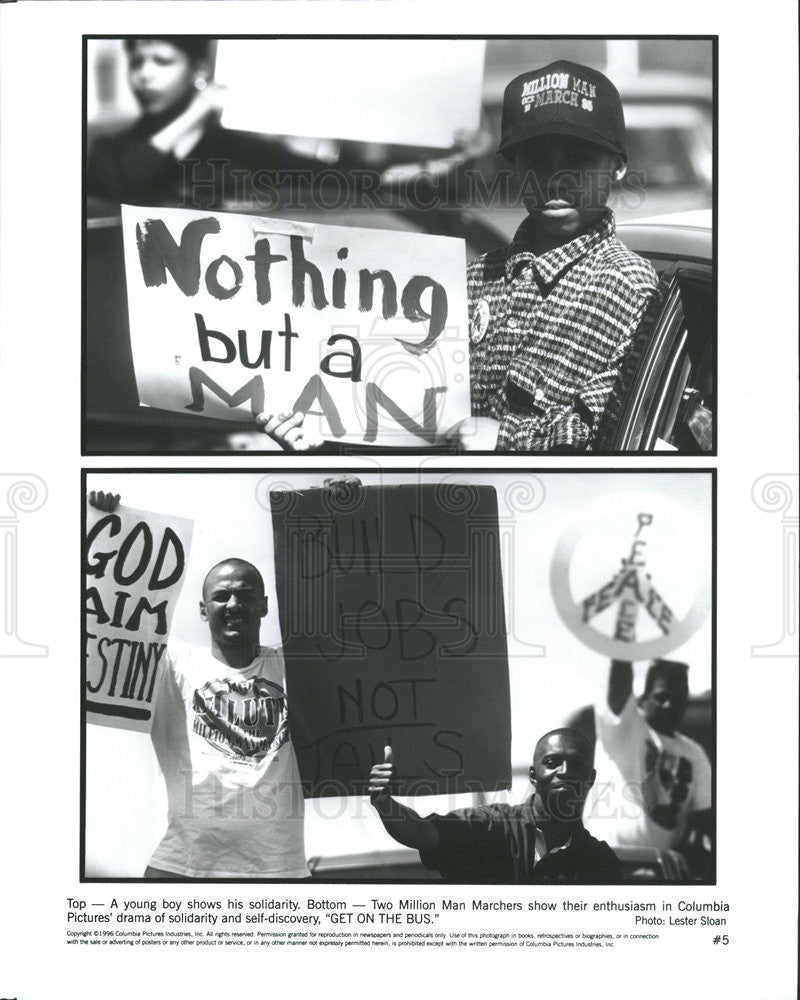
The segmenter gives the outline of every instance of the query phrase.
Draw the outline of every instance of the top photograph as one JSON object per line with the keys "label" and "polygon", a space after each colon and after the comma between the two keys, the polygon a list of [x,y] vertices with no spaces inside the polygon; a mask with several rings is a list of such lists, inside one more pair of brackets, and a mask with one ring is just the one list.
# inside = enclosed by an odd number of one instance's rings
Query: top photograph
{"label": "top photograph", "polygon": [[82,451],[85,455],[254,453],[339,455],[480,453],[716,455],[717,340],[716,249],[716,39],[712,37],[581,38],[223,37],[179,36],[84,37]]}

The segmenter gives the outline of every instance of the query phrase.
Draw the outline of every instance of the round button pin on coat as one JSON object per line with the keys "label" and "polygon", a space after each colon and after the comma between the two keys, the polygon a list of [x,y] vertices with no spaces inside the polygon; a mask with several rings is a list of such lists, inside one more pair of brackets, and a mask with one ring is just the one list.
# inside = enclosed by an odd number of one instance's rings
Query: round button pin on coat
{"label": "round button pin on coat", "polygon": [[487,300],[481,298],[476,305],[470,329],[470,339],[473,344],[477,344],[482,341],[488,329],[490,317],[490,308]]}

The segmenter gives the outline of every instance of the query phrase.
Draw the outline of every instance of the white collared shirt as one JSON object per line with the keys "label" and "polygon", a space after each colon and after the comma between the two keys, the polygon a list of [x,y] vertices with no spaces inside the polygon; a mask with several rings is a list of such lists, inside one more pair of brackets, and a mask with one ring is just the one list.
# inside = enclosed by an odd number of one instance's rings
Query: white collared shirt
{"label": "white collared shirt", "polygon": [[535,836],[534,855],[534,867],[547,855],[568,848],[572,842],[572,833],[564,843],[552,848],[552,850],[548,850],[544,835],[541,829],[537,827]]}

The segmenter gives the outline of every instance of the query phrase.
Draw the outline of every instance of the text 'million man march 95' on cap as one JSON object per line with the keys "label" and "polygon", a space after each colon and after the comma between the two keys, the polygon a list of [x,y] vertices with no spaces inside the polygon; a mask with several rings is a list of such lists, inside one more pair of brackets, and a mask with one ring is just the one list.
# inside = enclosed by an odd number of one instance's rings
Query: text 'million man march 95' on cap
{"label": "text 'million man march 95' on cap", "polygon": [[501,143],[497,152],[507,155],[514,146],[545,135],[560,134],[582,139],[627,159],[625,140],[625,126],[621,98],[616,88],[606,76],[591,68],[560,59],[540,69],[521,74],[509,83],[504,94]]}

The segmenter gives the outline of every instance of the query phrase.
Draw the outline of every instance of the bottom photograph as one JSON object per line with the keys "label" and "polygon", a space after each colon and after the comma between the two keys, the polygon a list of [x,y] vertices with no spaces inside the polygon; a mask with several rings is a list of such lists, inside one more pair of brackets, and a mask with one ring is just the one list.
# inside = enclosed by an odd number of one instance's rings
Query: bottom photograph
{"label": "bottom photograph", "polygon": [[80,880],[403,882],[474,884],[715,884],[714,488],[714,470],[574,471],[483,470],[88,470],[84,472],[81,835]]}

